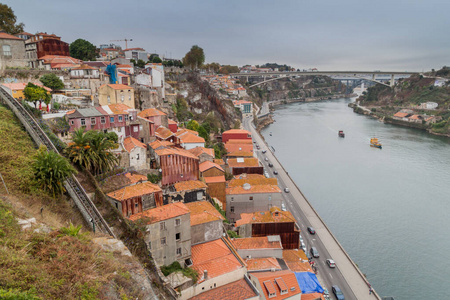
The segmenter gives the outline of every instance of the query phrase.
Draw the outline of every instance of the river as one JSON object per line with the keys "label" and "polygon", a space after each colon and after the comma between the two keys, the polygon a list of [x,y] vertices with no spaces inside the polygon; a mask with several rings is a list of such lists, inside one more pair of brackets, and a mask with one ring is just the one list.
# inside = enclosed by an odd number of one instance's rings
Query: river
{"label": "river", "polygon": [[[430,135],[422,131],[383,123],[365,116],[356,114],[346,105],[354,99],[339,99],[310,103],[296,103],[278,107],[274,114],[275,122],[264,129],[262,133],[268,144],[274,147],[276,156],[349,254],[381,296],[393,296],[397,300],[422,299],[450,299],[446,288],[450,278],[450,139]],[[370,137],[377,137],[383,145],[383,150],[369,147]],[[345,138],[338,138],[338,130],[344,130]]]}

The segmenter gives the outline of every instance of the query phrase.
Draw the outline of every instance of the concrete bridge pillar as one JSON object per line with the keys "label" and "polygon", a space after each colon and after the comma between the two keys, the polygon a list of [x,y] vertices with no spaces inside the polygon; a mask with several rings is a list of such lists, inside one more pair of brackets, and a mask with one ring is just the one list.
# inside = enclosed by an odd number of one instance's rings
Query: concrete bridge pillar
{"label": "concrete bridge pillar", "polygon": [[372,80],[374,81],[376,76],[374,75],[376,74],[372,74]]}
{"label": "concrete bridge pillar", "polygon": [[391,75],[390,86],[393,87],[395,83],[394,74]]}

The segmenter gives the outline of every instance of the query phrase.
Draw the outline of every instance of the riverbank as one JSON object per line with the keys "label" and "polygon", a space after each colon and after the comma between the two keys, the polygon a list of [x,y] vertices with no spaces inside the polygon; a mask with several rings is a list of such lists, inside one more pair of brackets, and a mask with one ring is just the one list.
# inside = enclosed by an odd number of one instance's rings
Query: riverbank
{"label": "riverbank", "polygon": [[444,136],[450,138],[450,134],[443,134],[432,131],[429,125],[420,123],[416,123],[399,120],[394,119],[390,117],[384,115],[386,114],[380,115],[376,108],[372,108],[370,109],[366,107],[360,105],[354,102],[348,104],[348,107],[352,108],[354,113],[365,115],[383,122],[389,124],[397,125],[404,127],[417,129],[425,131],[430,134],[438,136]]}

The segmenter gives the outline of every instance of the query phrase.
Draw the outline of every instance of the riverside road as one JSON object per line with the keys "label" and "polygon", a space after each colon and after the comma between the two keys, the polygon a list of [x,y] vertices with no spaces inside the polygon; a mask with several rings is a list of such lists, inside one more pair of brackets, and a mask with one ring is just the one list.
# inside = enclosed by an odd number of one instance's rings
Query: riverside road
{"label": "riverside road", "polygon": [[[276,158],[275,156],[251,123],[251,118],[245,118],[243,124],[245,129],[251,132],[253,139],[261,147],[260,150],[255,150],[257,156],[262,163],[266,171],[273,177],[273,170],[279,171],[277,177],[279,186],[283,190],[283,197],[288,209],[294,216],[299,225],[308,251],[312,246],[316,247],[321,257],[314,260],[318,269],[318,275],[319,279],[326,289],[331,293],[331,285],[338,285],[344,293],[346,299],[382,299],[375,293],[369,296],[369,288],[368,283],[360,271],[354,264],[338,242],[334,237],[318,214],[312,207]],[[336,263],[336,269],[328,268],[324,261],[329,258],[333,259]],[[307,230],[307,226],[312,226],[316,231],[316,235],[310,235]],[[284,193],[284,187],[288,187],[291,193]],[[273,163],[273,168],[269,167],[267,163]],[[263,150],[267,150],[266,154],[262,154]],[[268,161],[264,161],[267,156]]]}

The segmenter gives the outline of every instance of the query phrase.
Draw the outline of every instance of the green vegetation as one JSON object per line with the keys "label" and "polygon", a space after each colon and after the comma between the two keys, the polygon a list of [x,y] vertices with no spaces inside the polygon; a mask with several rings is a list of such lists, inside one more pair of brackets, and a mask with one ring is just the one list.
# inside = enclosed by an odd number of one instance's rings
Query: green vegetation
{"label": "green vegetation", "polygon": [[186,128],[192,130],[197,131],[199,127],[199,125],[197,121],[196,120],[192,120],[188,122],[186,126]]}
{"label": "green vegetation", "polygon": [[217,143],[213,146],[215,155],[215,158],[220,159],[225,155],[227,154],[227,151],[223,143],[219,142],[220,143]]}
{"label": "green vegetation", "polygon": [[50,73],[42,76],[40,79],[43,85],[53,90],[60,90],[64,88],[64,84],[58,76],[57,77],[54,73]]}
{"label": "green vegetation", "polygon": [[135,64],[137,67],[144,68],[146,63],[145,62],[144,60],[140,59],[138,59],[138,60]]}
{"label": "green vegetation", "polygon": [[227,230],[227,232],[231,239],[232,238],[240,238],[240,237],[236,232],[231,230]]}
{"label": "green vegetation", "polygon": [[223,74],[238,73],[240,72],[240,70],[238,66],[224,65],[223,66],[222,65],[218,71],[219,74]]}
{"label": "green vegetation", "polygon": [[196,45],[193,45],[190,50],[185,56],[182,61],[184,65],[193,69],[196,69],[201,68],[205,60],[205,56],[204,52],[202,48]]}
{"label": "green vegetation", "polygon": [[5,31],[5,32],[13,35],[24,31],[24,23],[15,23],[17,22],[17,18],[12,9],[12,8],[5,4],[0,3],[0,29]]}
{"label": "green vegetation", "polygon": [[52,151],[47,151],[46,147],[42,145],[37,152],[36,159],[32,165],[34,171],[36,186],[40,189],[54,197],[61,195],[65,192],[64,183],[65,179],[75,173],[77,172],[68,161],[67,159]]}
{"label": "green vegetation", "polygon": [[162,176],[160,173],[159,175],[155,174],[147,174],[147,177],[148,181],[152,182],[152,183],[156,184],[161,181],[162,177]]}
{"label": "green vegetation", "polygon": [[69,48],[70,56],[79,59],[83,61],[95,61],[96,59],[97,53],[97,49],[93,44],[86,40],[82,39],[78,39],[76,40],[70,44]]}
{"label": "green vegetation", "polygon": [[41,107],[42,100],[47,105],[51,102],[51,97],[47,91],[43,88],[33,84],[34,83],[28,83],[26,87],[25,86],[24,91],[23,93],[26,101],[34,103],[35,108],[37,108],[37,102],[39,102],[39,110]]}
{"label": "green vegetation", "polygon": [[188,108],[188,104],[185,98],[179,95],[177,98],[176,108],[174,111],[176,114],[178,121],[183,122],[187,120],[188,119],[193,117],[192,113],[190,112]]}
{"label": "green vegetation", "polygon": [[161,270],[165,277],[166,276],[167,276],[174,272],[181,271],[183,275],[192,279],[194,283],[196,283],[198,278],[198,274],[196,270],[189,268],[185,268],[183,269],[179,263],[180,262],[174,261],[171,265],[165,266],[161,266]]}

